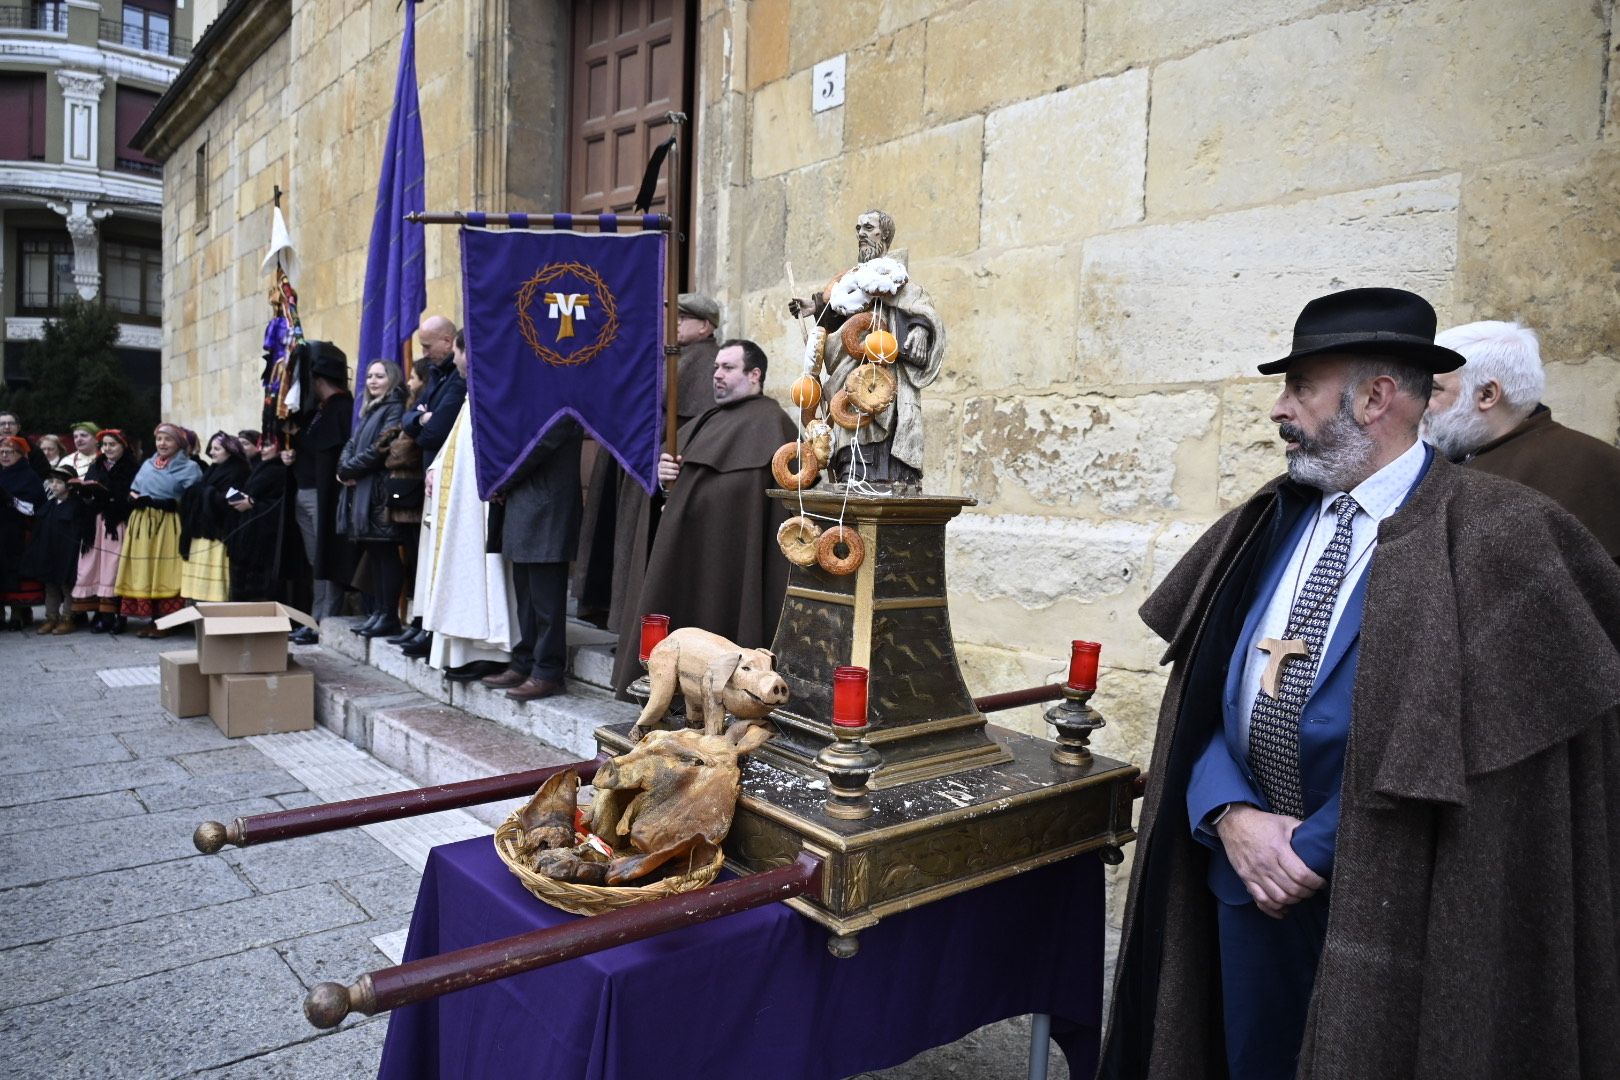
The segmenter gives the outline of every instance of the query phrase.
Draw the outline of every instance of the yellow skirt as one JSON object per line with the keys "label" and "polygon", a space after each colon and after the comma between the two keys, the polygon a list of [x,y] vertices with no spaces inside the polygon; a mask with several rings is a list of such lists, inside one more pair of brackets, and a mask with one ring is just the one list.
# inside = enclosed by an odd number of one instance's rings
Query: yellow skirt
{"label": "yellow skirt", "polygon": [[128,520],[114,591],[120,597],[155,600],[174,598],[181,595],[182,561],[179,555],[179,513],[138,506]]}
{"label": "yellow skirt", "polygon": [[189,600],[199,602],[223,602],[229,600],[229,558],[224,544],[216,540],[195,538],[191,541],[189,558],[182,559],[181,595]]}

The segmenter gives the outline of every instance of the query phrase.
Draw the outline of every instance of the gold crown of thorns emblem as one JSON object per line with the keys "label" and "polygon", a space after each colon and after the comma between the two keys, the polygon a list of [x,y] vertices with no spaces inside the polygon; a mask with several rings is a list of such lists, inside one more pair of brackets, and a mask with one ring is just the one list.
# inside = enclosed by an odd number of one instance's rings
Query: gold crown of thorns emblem
{"label": "gold crown of thorns emblem", "polygon": [[[614,296],[601,276],[590,266],[576,262],[550,264],[540,269],[521,286],[516,295],[516,308],[521,334],[533,352],[543,361],[554,366],[577,366],[589,362],[610,345],[616,337],[620,326]],[[546,344],[531,312],[537,298],[548,307],[557,324],[554,337],[558,343],[575,337],[579,321],[597,327],[594,341],[568,355]],[[574,294],[546,291],[546,287],[570,274],[587,282],[593,292],[586,294]]]}

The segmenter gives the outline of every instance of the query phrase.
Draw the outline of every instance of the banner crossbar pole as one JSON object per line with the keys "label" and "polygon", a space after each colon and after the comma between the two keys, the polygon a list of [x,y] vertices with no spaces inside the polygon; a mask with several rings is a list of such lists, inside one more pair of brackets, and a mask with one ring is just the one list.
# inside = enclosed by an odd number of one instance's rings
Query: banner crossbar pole
{"label": "banner crossbar pole", "polygon": [[516,229],[553,229],[562,221],[562,231],[602,228],[603,218],[608,218],[610,226],[620,230],[660,231],[669,232],[674,228],[672,218],[665,214],[648,215],[636,214],[612,215],[547,213],[543,214],[493,213],[458,211],[413,212],[405,215],[405,220],[426,225],[469,225],[475,227],[500,227]]}

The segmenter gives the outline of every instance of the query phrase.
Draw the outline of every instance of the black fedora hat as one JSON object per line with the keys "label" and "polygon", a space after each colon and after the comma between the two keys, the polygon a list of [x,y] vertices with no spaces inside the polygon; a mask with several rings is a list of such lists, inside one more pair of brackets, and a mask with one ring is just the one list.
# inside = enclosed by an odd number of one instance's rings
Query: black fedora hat
{"label": "black fedora hat", "polygon": [[1384,356],[1400,360],[1433,374],[1452,371],[1466,363],[1463,355],[1433,343],[1438,319],[1432,305],[1415,293],[1393,288],[1358,288],[1335,293],[1309,301],[1296,321],[1290,355],[1258,366],[1262,374],[1284,373],[1295,360],[1326,353],[1346,353]]}

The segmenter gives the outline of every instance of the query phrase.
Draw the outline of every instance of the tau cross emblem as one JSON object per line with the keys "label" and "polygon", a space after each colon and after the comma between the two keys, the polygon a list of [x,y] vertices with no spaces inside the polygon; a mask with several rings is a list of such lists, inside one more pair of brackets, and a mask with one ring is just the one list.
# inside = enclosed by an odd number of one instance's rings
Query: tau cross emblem
{"label": "tau cross emblem", "polygon": [[548,318],[561,320],[557,338],[558,342],[575,336],[574,323],[575,319],[585,320],[585,310],[589,305],[589,294],[561,293],[545,293],[542,300],[549,305]]}
{"label": "tau cross emblem", "polygon": [[1297,657],[1308,658],[1310,654],[1306,642],[1298,639],[1281,640],[1273,638],[1263,638],[1256,647],[1268,654],[1268,661],[1261,680],[1262,691],[1275,700],[1278,696],[1278,683],[1284,661]]}

